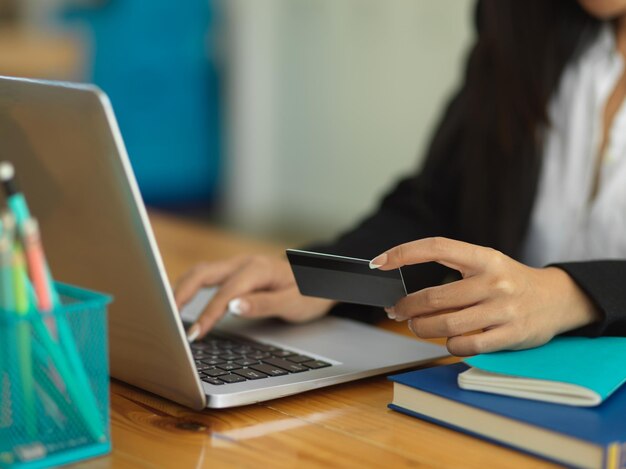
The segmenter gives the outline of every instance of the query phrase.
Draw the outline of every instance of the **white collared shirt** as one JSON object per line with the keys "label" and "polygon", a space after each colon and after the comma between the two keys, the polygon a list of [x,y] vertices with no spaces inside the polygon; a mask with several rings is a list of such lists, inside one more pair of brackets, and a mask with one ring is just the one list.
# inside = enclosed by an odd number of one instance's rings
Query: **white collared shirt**
{"label": "white collared shirt", "polygon": [[545,133],[543,160],[537,194],[521,261],[533,266],[542,266],[555,262],[617,258],[626,259],[626,100],[621,104],[610,129],[600,169],[598,191],[595,197],[591,196],[602,135],[603,117],[606,104],[624,70],[624,60],[617,49],[613,29],[606,23],[595,41],[575,61],[567,66],[558,88],[549,105],[550,126]]}

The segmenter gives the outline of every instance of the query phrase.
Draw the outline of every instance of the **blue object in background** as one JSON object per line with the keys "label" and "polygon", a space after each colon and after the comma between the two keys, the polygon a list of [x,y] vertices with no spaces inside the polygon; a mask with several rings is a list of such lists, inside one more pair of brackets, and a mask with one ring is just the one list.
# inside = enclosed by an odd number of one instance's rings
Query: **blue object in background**
{"label": "blue object in background", "polygon": [[207,205],[215,194],[220,156],[219,94],[217,69],[209,60],[209,33],[215,15],[210,0],[187,0],[183,2],[173,2],[169,0],[110,0],[97,7],[69,12],[67,17],[86,21],[93,33],[93,72],[92,81],[103,89],[111,99],[143,197],[148,204],[165,206],[194,204]]}

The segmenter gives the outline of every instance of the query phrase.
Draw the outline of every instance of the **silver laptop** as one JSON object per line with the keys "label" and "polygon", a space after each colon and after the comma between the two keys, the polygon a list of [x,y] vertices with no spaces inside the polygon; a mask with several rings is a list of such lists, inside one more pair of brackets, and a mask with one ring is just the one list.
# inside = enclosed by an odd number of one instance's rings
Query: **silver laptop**
{"label": "silver laptop", "polygon": [[[393,334],[349,320],[327,317],[307,324],[291,325],[275,320],[247,320],[227,316],[205,340],[190,345],[186,342],[184,324],[178,311],[109,100],[97,87],[0,77],[0,158],[12,161],[16,167],[18,180],[27,197],[34,215],[39,218],[50,264],[55,279],[115,295],[109,317],[111,374],[116,378],[195,409],[240,406],[413,366],[447,355],[444,348]],[[212,293],[204,289],[183,311],[184,318],[193,320]]]}

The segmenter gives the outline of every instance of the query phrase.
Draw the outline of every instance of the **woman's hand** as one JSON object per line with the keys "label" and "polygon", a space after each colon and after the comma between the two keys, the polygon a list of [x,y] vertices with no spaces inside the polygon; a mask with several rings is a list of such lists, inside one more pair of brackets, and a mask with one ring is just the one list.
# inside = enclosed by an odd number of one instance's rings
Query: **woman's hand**
{"label": "woman's hand", "polygon": [[[398,320],[408,320],[410,329],[421,338],[447,337],[447,348],[452,354],[464,356],[504,349],[520,349],[538,346],[547,342],[556,335],[599,320],[601,314],[565,271],[554,267],[537,269],[526,266],[495,250],[445,238],[428,238],[400,245],[389,250],[372,260],[369,267],[389,270],[412,264],[434,261],[459,271],[463,278],[455,282],[418,291],[409,295],[387,310],[389,317]],[[475,331],[473,335],[463,335]]]}
{"label": "woman's hand", "polygon": [[306,321],[326,314],[335,302],[328,300],[302,296],[299,292],[289,264],[285,259],[256,255],[254,256],[241,256],[217,262],[199,264],[186,273],[179,281],[175,291],[176,302],[179,308],[191,300],[200,288],[208,286],[219,287],[217,292],[188,332],[188,338],[192,341],[205,335],[228,310],[243,317],[261,317],[276,316],[292,322]]}

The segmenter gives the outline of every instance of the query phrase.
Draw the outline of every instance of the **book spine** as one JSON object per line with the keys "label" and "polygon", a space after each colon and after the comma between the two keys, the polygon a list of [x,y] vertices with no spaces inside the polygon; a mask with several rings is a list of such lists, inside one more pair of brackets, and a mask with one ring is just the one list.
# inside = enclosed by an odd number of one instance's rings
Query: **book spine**
{"label": "book spine", "polygon": [[626,442],[614,442],[608,445],[607,450],[605,454],[605,460],[604,469],[626,469]]}

